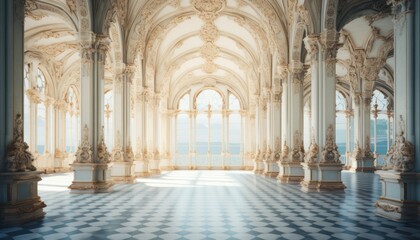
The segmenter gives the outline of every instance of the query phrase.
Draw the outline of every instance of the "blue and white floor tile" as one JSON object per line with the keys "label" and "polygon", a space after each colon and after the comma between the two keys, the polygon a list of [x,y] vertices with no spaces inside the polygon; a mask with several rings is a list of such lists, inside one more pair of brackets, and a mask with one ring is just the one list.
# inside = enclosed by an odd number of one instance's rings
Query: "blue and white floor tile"
{"label": "blue and white floor tile", "polygon": [[18,227],[0,229],[0,239],[142,239],[220,239],[365,239],[420,239],[420,223],[398,223],[376,216],[374,205],[380,194],[380,184],[377,176],[370,173],[353,173],[343,172],[343,180],[347,188],[344,193],[301,193],[299,185],[279,184],[274,180],[256,176],[249,172],[233,171],[175,171],[165,173],[158,177],[138,179],[136,184],[115,185],[113,192],[101,194],[69,194],[68,187],[72,179],[72,174],[60,174],[44,176],[39,186],[41,196],[47,205],[45,209],[47,214],[45,219]]}

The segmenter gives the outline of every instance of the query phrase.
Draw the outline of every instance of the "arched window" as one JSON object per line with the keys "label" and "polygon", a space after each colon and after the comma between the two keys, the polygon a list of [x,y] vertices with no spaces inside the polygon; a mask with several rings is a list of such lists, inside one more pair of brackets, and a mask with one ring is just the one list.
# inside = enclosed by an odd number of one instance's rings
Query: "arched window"
{"label": "arched window", "polygon": [[177,105],[176,128],[174,140],[177,154],[174,163],[177,168],[193,167],[204,169],[220,169],[226,167],[236,167],[239,169],[243,163],[242,159],[243,139],[242,131],[241,106],[237,97],[232,93],[228,91],[225,99],[223,95],[217,91],[212,89],[205,89],[194,94],[190,92],[185,94],[179,101]]}
{"label": "arched window", "polygon": [[[37,113],[37,152],[42,155],[45,151],[46,143],[46,110],[45,105],[42,101],[38,106]],[[46,96],[46,83],[44,75],[42,71],[38,68],[37,70],[36,81],[36,88],[41,96]]]}
{"label": "arched window", "polygon": [[348,119],[346,116],[347,112],[346,110],[347,106],[345,97],[344,96],[341,92],[337,91],[336,92],[336,143],[341,156],[341,160],[344,164],[346,159],[345,157],[347,151],[351,151],[349,149],[348,142],[349,144],[348,137],[349,132],[348,125]]}
{"label": "arched window", "polygon": [[[197,151],[197,161],[199,165],[204,165],[203,160],[207,158],[207,167],[216,166],[221,166],[222,162],[221,155],[224,150],[223,141],[223,130],[226,131],[225,129],[222,129],[223,120],[222,115],[223,100],[221,95],[217,91],[210,89],[206,89],[199,93],[195,101],[195,105],[197,108],[197,145],[197,149],[205,150],[204,145],[207,145],[207,150],[205,155],[203,152]],[[200,124],[202,127],[198,127]]]}
{"label": "arched window", "polygon": [[377,164],[382,166],[383,162],[383,158],[388,151],[391,144],[392,129],[391,118],[391,110],[388,99],[382,92],[378,90],[374,90],[372,99],[371,104],[371,135],[371,147],[373,151],[379,155]]}

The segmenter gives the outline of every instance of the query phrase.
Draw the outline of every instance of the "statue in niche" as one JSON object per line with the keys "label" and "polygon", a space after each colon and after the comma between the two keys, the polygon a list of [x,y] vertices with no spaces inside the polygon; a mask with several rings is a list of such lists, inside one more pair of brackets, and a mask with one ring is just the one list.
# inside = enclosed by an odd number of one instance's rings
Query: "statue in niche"
{"label": "statue in niche", "polygon": [[32,164],[34,160],[32,155],[29,151],[29,146],[24,142],[23,127],[23,119],[21,114],[17,114],[15,121],[13,139],[7,148],[6,163],[6,171],[13,172],[36,171],[36,169]]}

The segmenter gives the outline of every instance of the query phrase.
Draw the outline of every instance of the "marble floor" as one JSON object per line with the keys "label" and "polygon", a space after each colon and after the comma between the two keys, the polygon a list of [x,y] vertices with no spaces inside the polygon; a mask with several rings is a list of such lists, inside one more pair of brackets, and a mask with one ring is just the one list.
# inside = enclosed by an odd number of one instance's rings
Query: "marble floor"
{"label": "marble floor", "polygon": [[40,194],[46,205],[46,217],[42,220],[17,227],[0,229],[0,239],[142,239],[241,239],[401,239],[420,239],[420,223],[397,223],[374,215],[374,204],[381,192],[378,178],[375,174],[342,172],[343,180],[347,187],[344,193],[303,193],[298,185],[279,184],[273,179],[268,179],[243,171],[172,171],[152,178],[138,179],[136,184],[115,184],[113,192],[101,194],[70,194],[67,188],[72,179],[72,174],[57,174],[44,176],[39,186]]}

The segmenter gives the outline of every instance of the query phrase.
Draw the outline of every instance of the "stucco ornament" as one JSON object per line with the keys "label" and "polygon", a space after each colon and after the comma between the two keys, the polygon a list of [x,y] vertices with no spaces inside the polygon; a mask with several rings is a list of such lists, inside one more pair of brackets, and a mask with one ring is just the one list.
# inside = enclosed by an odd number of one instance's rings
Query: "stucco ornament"
{"label": "stucco ornament", "polygon": [[352,157],[356,159],[362,159],[362,151],[360,147],[359,142],[357,141],[353,150],[351,154]]}
{"label": "stucco ornament", "polygon": [[318,144],[316,142],[314,136],[311,141],[311,146],[310,144],[309,149],[306,153],[305,158],[305,162],[308,163],[316,163],[318,158],[319,148]]}
{"label": "stucco ornament", "polygon": [[374,155],[371,149],[370,142],[370,137],[368,136],[366,136],[366,140],[365,147],[364,156],[367,158],[374,158]]}
{"label": "stucco ornament", "polygon": [[12,142],[8,145],[7,149],[6,160],[6,171],[11,172],[36,171],[36,168],[32,164],[34,159],[32,155],[29,151],[29,146],[24,142],[23,127],[23,119],[21,114],[17,114],[15,121],[14,129],[13,138]]}
{"label": "stucco ornament", "polygon": [[294,137],[294,142],[292,152],[292,159],[291,157],[292,162],[303,162],[304,160],[304,156],[305,154],[303,149],[302,151],[302,146],[301,135],[299,131],[296,131]]}
{"label": "stucco ornament", "polygon": [[79,163],[91,163],[92,161],[92,157],[93,153],[91,144],[89,142],[89,130],[87,125],[85,125],[82,132],[82,140],[80,145],[76,153],[76,162]]}
{"label": "stucco ornament", "polygon": [[281,157],[281,161],[284,162],[288,162],[289,152],[289,148],[286,142],[286,140],[284,143],[282,152]]}
{"label": "stucco ornament", "polygon": [[201,39],[205,42],[201,48],[201,56],[206,60],[202,67],[203,71],[209,74],[214,73],[217,69],[217,67],[213,60],[219,55],[220,49],[215,45],[215,41],[219,38],[220,34],[219,31],[214,23],[215,19],[218,17],[218,13],[223,10],[226,4],[225,0],[194,0],[192,3],[193,6],[198,15],[205,23],[200,31],[200,35]]}
{"label": "stucco ornament", "polygon": [[104,139],[104,128],[102,125],[102,130],[99,144],[98,145],[97,152],[98,150],[98,155],[97,159],[98,163],[109,163],[110,161],[110,154],[107,149]]}
{"label": "stucco ornament", "polygon": [[332,125],[330,124],[327,130],[326,139],[326,141],[322,151],[322,158],[321,163],[340,163],[340,155],[338,151],[338,148],[335,142],[334,137],[334,129]]}
{"label": "stucco ornament", "polygon": [[384,169],[386,169],[404,172],[409,172],[414,171],[415,164],[414,159],[414,146],[411,142],[407,141],[404,135],[404,122],[401,115],[400,117],[400,135],[395,138],[394,144],[388,152],[385,160],[385,164]]}

